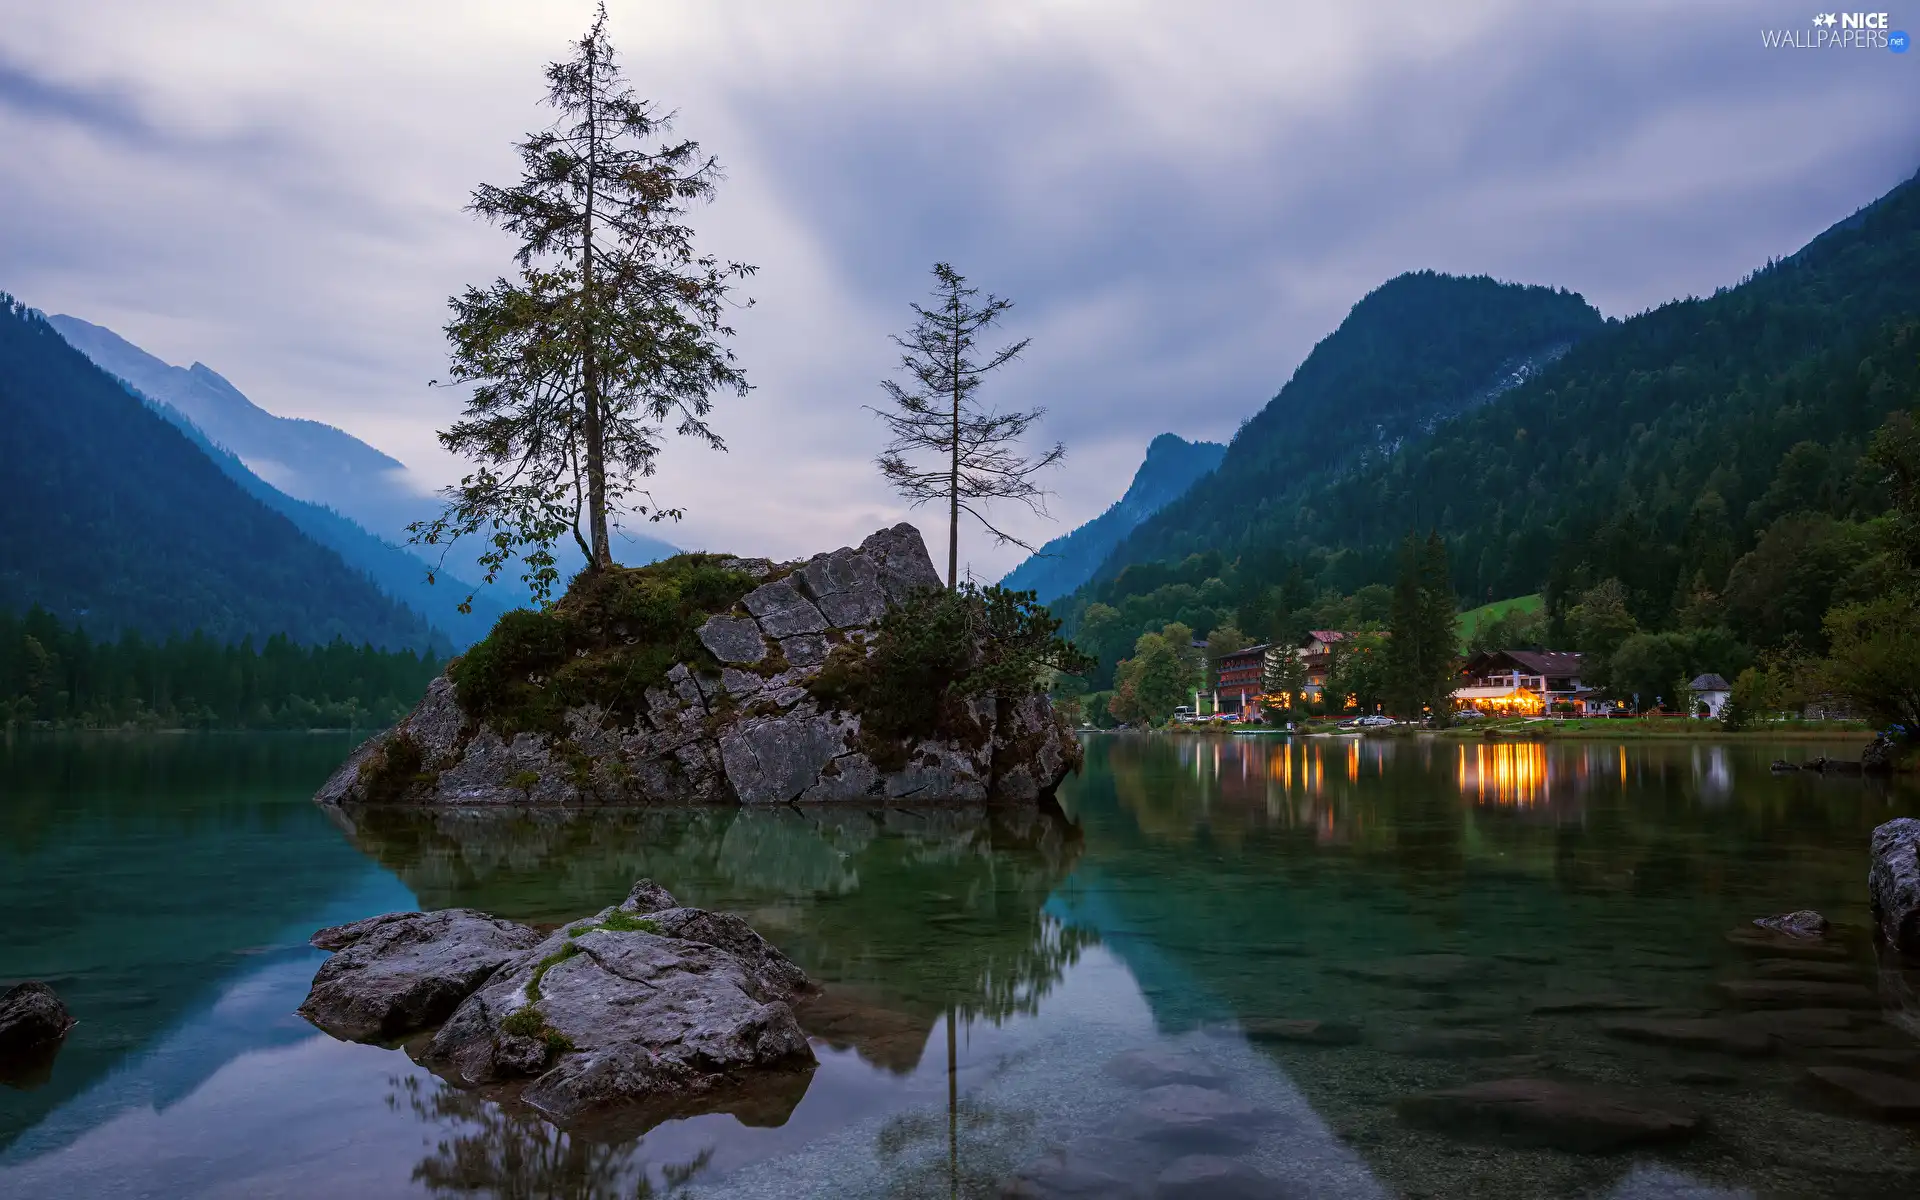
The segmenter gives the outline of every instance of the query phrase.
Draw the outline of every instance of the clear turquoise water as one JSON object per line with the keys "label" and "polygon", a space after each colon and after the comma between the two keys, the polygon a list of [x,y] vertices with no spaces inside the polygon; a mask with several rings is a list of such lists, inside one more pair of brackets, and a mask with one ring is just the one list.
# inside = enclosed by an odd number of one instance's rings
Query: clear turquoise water
{"label": "clear turquoise water", "polygon": [[[1877,822],[1920,810],[1905,785],[1768,773],[1767,762],[1834,749],[1806,744],[1482,743],[1097,736],[1056,817],[943,809],[384,814],[337,825],[307,799],[348,745],[330,737],[20,739],[0,745],[0,980],[49,979],[81,1020],[43,1084],[0,1091],[0,1195],[11,1197],[758,1196],[988,1196],[1051,1147],[1112,1124],[1139,1091],[1108,1068],[1113,1057],[1142,1047],[1173,1051],[1218,1073],[1227,1089],[1277,1115],[1246,1158],[1302,1196],[1910,1196],[1920,1192],[1920,1134],[1840,1108],[1807,1087],[1805,1073],[1846,1047],[1802,1046],[1754,1059],[1620,1042],[1600,1030],[1618,1012],[1558,1011],[1569,1001],[1631,1002],[1673,1015],[1718,1013],[1715,981],[1750,977],[1756,959],[1725,938],[1759,914],[1814,906],[1835,922],[1859,981],[1880,988],[1866,930],[1866,834]],[[315,927],[396,908],[470,905],[531,922],[558,921],[599,909],[648,875],[690,903],[739,911],[827,986],[827,1000],[806,1018],[821,1062],[809,1081],[739,1111],[674,1120],[620,1144],[592,1143],[445,1086],[398,1051],[332,1042],[292,1014],[322,956],[304,944]],[[1669,1147],[1595,1156],[1469,1140],[1403,1123],[1393,1101],[1418,1091],[1516,1074],[1626,1086],[1705,1117],[1705,1132]],[[1349,1021],[1362,1039],[1339,1047],[1248,1041],[1241,1025],[1272,1017]],[[1896,1051],[1920,1042],[1874,1011],[1849,1039]],[[1461,955],[1466,967],[1443,981],[1407,978],[1409,955]]]}

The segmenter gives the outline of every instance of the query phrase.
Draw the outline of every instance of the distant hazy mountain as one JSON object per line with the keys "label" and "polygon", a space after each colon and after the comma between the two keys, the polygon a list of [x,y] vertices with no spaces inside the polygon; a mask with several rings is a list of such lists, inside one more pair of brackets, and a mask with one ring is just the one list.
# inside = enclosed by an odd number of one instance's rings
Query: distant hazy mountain
{"label": "distant hazy mountain", "polygon": [[[104,327],[67,315],[54,315],[47,322],[98,365],[156,404],[170,420],[183,419],[284,497],[334,512],[306,512],[292,520],[374,576],[390,593],[421,609],[463,646],[480,635],[498,612],[527,600],[515,570],[476,600],[476,618],[461,619],[452,607],[472,588],[445,574],[431,589],[424,584],[425,566],[407,567],[401,557],[420,560],[404,549],[407,525],[437,512],[439,500],[420,491],[402,463],[334,427],[316,421],[278,416],[259,407],[218,373],[198,361],[187,369],[167,364]],[[622,533],[617,550],[622,561],[637,565],[676,553],[675,546],[656,538]],[[448,562],[455,572],[475,576],[474,547],[458,547]],[[371,545],[327,517],[342,516],[387,545]],[[556,547],[565,573],[581,565],[569,544]]]}
{"label": "distant hazy mountain", "polygon": [[102,636],[130,630],[156,636],[197,630],[222,643],[283,633],[301,642],[326,642],[336,637],[388,647],[445,648],[423,619],[243,488],[183,434],[63,339],[42,317],[7,298],[0,298],[0,562],[0,606],[17,611],[37,604]]}
{"label": "distant hazy mountain", "polygon": [[334,427],[311,420],[280,417],[257,406],[223,377],[201,362],[184,369],[165,363],[103,327],[66,315],[53,315],[47,322],[108,373],[124,380],[148,398],[174,408],[217,445],[235,454],[254,474],[288,496],[332,508],[385,539],[404,540],[404,526],[431,507],[431,501],[410,486],[402,463]]}
{"label": "distant hazy mountain", "polygon": [[1226,451],[1224,444],[1186,441],[1168,432],[1155,438],[1124,496],[1099,516],[1063,536],[1046,543],[1037,554],[1024,561],[1000,582],[1010,589],[1035,591],[1043,603],[1068,594],[1087,581],[1107,556],[1136,526],[1186,492],[1194,483],[1217,467]]}

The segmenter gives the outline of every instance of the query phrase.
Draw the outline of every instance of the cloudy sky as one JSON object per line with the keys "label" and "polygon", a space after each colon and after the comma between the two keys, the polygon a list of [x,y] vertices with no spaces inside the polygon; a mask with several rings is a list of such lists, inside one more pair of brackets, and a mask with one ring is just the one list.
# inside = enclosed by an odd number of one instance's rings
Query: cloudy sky
{"label": "cloudy sky", "polygon": [[[719,413],[730,454],[673,446],[655,491],[690,514],[669,536],[681,545],[791,555],[851,541],[906,514],[870,468],[883,437],[870,413],[898,331],[938,259],[1018,302],[1007,332],[1035,340],[995,385],[999,404],[1047,406],[1046,436],[1070,445],[1048,521],[1011,521],[1036,540],[1062,532],[1115,500],[1153,434],[1226,439],[1367,290],[1402,270],[1430,268],[1570,287],[1613,316],[1710,290],[1795,247],[1920,168],[1920,52],[1764,50],[1762,28],[1810,29],[1802,0],[1464,0],[1327,4],[1101,0],[610,0],[613,34],[631,79],[726,165],[728,183],[696,220],[709,249],[759,265],[736,346],[756,390]],[[475,183],[512,181],[514,139],[543,123],[540,71],[590,20],[589,0],[0,0],[0,288],[37,307],[101,322],[171,362],[206,361],[271,411],[329,421],[401,458],[431,487],[458,471],[432,438],[458,404],[426,383],[442,373],[445,297],[507,269],[510,244],[461,210]],[[995,577],[1020,557],[976,537],[962,549],[978,574]],[[1920,29],[1920,7],[1891,24]]]}

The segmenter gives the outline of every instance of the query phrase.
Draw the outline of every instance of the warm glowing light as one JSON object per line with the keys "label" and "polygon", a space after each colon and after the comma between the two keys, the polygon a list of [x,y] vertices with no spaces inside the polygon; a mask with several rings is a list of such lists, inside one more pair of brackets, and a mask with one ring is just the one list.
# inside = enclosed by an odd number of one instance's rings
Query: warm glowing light
{"label": "warm glowing light", "polygon": [[1479,802],[1507,806],[1531,806],[1547,798],[1550,786],[1546,747],[1539,743],[1496,743],[1474,747],[1471,764],[1465,747],[1461,749],[1457,774],[1461,791]]}

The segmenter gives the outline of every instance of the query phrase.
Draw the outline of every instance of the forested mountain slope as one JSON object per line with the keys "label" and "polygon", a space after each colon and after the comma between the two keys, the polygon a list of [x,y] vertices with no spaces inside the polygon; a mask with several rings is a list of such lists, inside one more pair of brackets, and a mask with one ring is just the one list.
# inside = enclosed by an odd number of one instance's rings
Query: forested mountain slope
{"label": "forested mountain slope", "polygon": [[240,488],[193,443],[65,341],[42,317],[7,297],[0,297],[0,514],[0,607],[18,613],[37,603],[64,621],[78,621],[97,636],[132,629],[154,635],[197,630],[220,642],[284,633],[305,644],[340,638],[385,647],[425,648],[435,640],[425,621]]}
{"label": "forested mountain slope", "polygon": [[1279,393],[1237,433],[1216,471],[1133,532],[1098,573],[1109,578],[1126,564],[1214,550],[1233,556],[1275,521],[1282,521],[1310,490],[1364,463],[1391,456],[1404,441],[1527,380],[1581,339],[1604,328],[1603,318],[1578,295],[1546,288],[1428,272],[1400,275],[1362,298],[1334,332],[1317,344]]}
{"label": "forested mountain slope", "polygon": [[1217,467],[1227,447],[1217,443],[1187,441],[1169,432],[1155,437],[1123,497],[1098,516],[1061,537],[1048,542],[1001,580],[1001,585],[1016,590],[1033,590],[1042,603],[1050,603],[1085,583],[1127,533],[1188,490],[1199,479]]}
{"label": "forested mountain slope", "polygon": [[[1338,472],[1274,489],[1229,511],[1195,491],[1142,526],[1103,568],[1103,578],[1060,606],[1073,624],[1096,601],[1115,653],[1140,632],[1176,616],[1203,632],[1214,622],[1236,620],[1249,635],[1265,635],[1308,598],[1391,580],[1395,544],[1411,528],[1437,527],[1448,542],[1455,588],[1470,603],[1544,589],[1555,620],[1587,587],[1617,578],[1642,629],[1720,626],[1745,645],[1764,648],[1792,638],[1817,649],[1821,617],[1835,597],[1871,584],[1849,578],[1877,554],[1868,524],[1887,508],[1879,477],[1860,462],[1865,443],[1891,412],[1920,402],[1920,185],[1910,180],[1788,257],[1709,297],[1678,301],[1603,328],[1522,384]],[[1239,440],[1204,490],[1217,494],[1235,461]]]}
{"label": "forested mountain slope", "polygon": [[[199,361],[184,369],[167,363],[106,328],[69,315],[54,315],[46,321],[109,374],[118,377],[177,424],[191,425],[222,459],[223,470],[239,464],[284,498],[278,500],[242,478],[241,485],[376,579],[388,593],[426,614],[462,646],[484,635],[500,612],[528,598],[514,570],[475,597],[475,615],[462,618],[453,607],[473,589],[455,576],[463,573],[479,578],[473,559],[481,546],[461,544],[446,559],[454,571],[429,590],[424,582],[425,566],[400,546],[407,541],[409,523],[431,516],[441,504],[437,497],[423,494],[402,463],[333,426],[311,420],[279,416],[260,407],[218,373]],[[633,565],[678,553],[673,545],[643,532],[623,531],[616,547],[619,558]],[[581,565],[569,542],[557,547],[566,573]]]}

